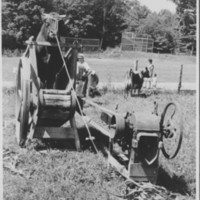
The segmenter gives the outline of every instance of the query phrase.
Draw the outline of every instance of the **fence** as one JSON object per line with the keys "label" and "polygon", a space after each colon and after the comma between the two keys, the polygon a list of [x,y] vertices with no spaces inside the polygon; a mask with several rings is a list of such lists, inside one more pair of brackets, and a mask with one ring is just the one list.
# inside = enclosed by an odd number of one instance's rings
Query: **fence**
{"label": "fence", "polygon": [[84,51],[98,51],[100,48],[100,40],[98,39],[93,39],[79,38],[63,37],[59,38],[61,39],[61,43],[72,45],[74,41],[78,41],[81,46],[81,50]]}
{"label": "fence", "polygon": [[138,37],[134,35],[134,34],[130,32],[125,32],[127,33],[123,33],[122,36],[121,48],[122,50],[137,51],[149,52],[153,52],[154,40],[150,38],[146,37]]}

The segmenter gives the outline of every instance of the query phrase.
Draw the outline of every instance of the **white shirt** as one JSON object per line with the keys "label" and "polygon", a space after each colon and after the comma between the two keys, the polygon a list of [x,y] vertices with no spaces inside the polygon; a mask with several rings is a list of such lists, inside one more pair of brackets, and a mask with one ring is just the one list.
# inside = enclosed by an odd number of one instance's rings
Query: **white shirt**
{"label": "white shirt", "polygon": [[153,76],[154,66],[153,64],[150,64],[148,68],[149,70],[149,74],[151,78]]}
{"label": "white shirt", "polygon": [[91,70],[87,62],[84,61],[83,63],[79,62],[77,62],[77,75],[79,73],[81,69],[82,69],[86,72],[92,71]]}
{"label": "white shirt", "polygon": [[80,79],[81,79],[81,77],[85,75],[90,72],[91,72],[91,68],[89,67],[88,63],[84,61],[85,62],[80,63],[82,62],[77,62],[77,78]]}

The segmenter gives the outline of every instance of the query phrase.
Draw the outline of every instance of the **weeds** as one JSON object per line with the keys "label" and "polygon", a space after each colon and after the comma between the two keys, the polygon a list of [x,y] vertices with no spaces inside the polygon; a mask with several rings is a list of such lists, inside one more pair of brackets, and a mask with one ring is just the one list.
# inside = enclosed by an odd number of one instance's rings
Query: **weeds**
{"label": "weeds", "polygon": [[[4,177],[3,181],[4,189],[4,199],[26,200],[55,199],[61,200],[72,199],[116,199],[116,194],[122,195],[124,179],[113,169],[108,170],[105,157],[101,153],[96,154],[88,150],[80,152],[70,151],[67,148],[63,149],[55,148],[51,146],[46,147],[47,151],[35,151],[35,144],[38,145],[37,141],[33,146],[25,150],[19,149],[16,143],[14,126],[9,126],[4,129],[3,136],[4,139],[3,146],[5,150],[13,152],[5,156],[3,161],[4,167]],[[161,92],[151,95],[146,98],[133,98],[129,97],[125,98],[121,95],[123,91],[119,90],[115,91],[111,90],[105,93],[102,97],[98,97],[93,100],[99,102],[108,109],[114,110],[117,103],[118,105],[118,112],[122,113],[129,111],[152,113],[153,107],[153,102],[156,100],[159,106],[159,113],[162,113],[165,105],[170,101],[175,100],[180,104],[183,111],[185,128],[183,142],[181,149],[177,157],[172,160],[166,160],[161,153],[159,161],[162,167],[160,174],[160,186],[164,186],[170,191],[164,190],[163,192],[167,199],[194,199],[195,193],[195,154],[196,150],[195,146],[196,112],[196,94],[192,92],[183,92],[179,95],[175,93],[168,92]],[[3,90],[3,106],[4,110],[3,117],[14,117],[14,90],[6,90]],[[156,199],[155,193],[144,193],[135,188],[133,195],[128,199]],[[99,148],[105,142],[100,134],[95,138]],[[183,197],[179,194],[172,194],[172,192],[178,192],[188,196]],[[6,168],[10,163],[15,165],[12,169]],[[90,106],[86,110],[91,113]],[[82,135],[84,131],[79,129]],[[81,143],[85,139],[81,137]],[[90,149],[85,145],[84,149]]]}
{"label": "weeds", "polygon": [[[113,174],[113,170],[108,173],[106,161],[101,154],[94,155],[94,154],[87,151],[79,153],[66,151],[66,152],[49,151],[48,154],[38,153],[34,151],[29,151],[25,154],[20,154],[17,168],[31,175],[29,179],[23,178],[19,178],[19,175],[10,174],[6,179],[4,194],[5,199],[18,199],[18,195],[22,199],[70,199],[106,199],[109,194],[109,191],[113,191],[116,186],[120,184],[120,178]],[[9,188],[8,184],[10,178],[15,184],[12,189],[13,193],[7,190]],[[9,175],[7,169],[5,169],[5,175]]]}
{"label": "weeds", "polygon": [[8,57],[18,57],[22,56],[22,55],[24,51],[24,49],[17,49],[13,50],[9,49],[3,49],[2,51],[2,55]]}

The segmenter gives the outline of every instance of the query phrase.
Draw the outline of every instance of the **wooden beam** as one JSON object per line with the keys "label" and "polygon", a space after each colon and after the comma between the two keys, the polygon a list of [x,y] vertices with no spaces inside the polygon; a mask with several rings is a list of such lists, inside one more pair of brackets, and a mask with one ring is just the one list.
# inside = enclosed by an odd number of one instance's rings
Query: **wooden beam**
{"label": "wooden beam", "polygon": [[125,166],[120,164],[113,156],[109,154],[108,159],[109,164],[111,164],[111,166],[115,167],[119,173],[123,175],[125,178],[129,179],[129,173],[127,169],[126,170]]}
{"label": "wooden beam", "polygon": [[[59,46],[55,43],[46,42],[42,42],[30,41],[29,40],[25,42],[25,44],[30,45],[45,46],[57,47]],[[63,47],[74,47],[76,46],[72,44],[70,45],[71,44],[66,44],[60,43],[60,46]]]}
{"label": "wooden beam", "polygon": [[37,138],[50,139],[75,139],[74,131],[73,128],[57,127],[36,127],[35,132],[33,136],[33,138]]}
{"label": "wooden beam", "polygon": [[103,134],[109,137],[110,138],[114,138],[115,134],[114,131],[110,132],[109,132],[106,130],[101,126],[92,120],[91,118],[85,116],[83,117],[85,121],[98,130]]}
{"label": "wooden beam", "polygon": [[53,94],[66,95],[70,94],[70,91],[66,90],[62,90],[52,89],[41,89],[42,93],[47,94]]}
{"label": "wooden beam", "polygon": [[111,110],[110,110],[98,105],[98,104],[91,101],[85,98],[83,98],[83,102],[84,101],[89,104],[97,108],[102,111],[103,111],[112,115],[119,115],[117,113]]}

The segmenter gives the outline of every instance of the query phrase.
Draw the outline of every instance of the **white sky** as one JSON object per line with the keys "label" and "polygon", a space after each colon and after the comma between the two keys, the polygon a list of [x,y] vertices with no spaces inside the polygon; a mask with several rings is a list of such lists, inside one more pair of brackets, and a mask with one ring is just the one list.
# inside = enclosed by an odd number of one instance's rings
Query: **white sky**
{"label": "white sky", "polygon": [[165,9],[169,10],[173,13],[177,12],[176,11],[176,6],[172,1],[168,0],[139,0],[141,4],[141,5],[145,5],[146,6],[152,11],[158,12],[163,9]]}

